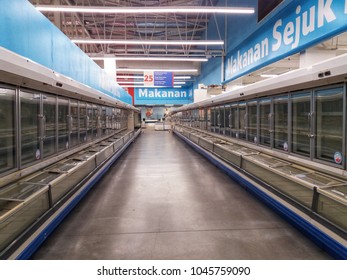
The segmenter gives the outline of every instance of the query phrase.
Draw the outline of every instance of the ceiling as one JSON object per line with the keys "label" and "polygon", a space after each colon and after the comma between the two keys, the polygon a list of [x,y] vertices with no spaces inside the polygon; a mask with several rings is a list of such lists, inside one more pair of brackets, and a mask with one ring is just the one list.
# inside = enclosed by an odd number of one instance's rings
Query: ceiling
{"label": "ceiling", "polygon": [[[208,25],[210,19],[210,15],[202,14],[152,14],[148,13],[138,14],[108,14],[65,12],[43,12],[51,21],[71,39],[80,39],[139,40],[204,40],[203,35]],[[206,53],[218,55],[222,54],[222,48],[200,48],[192,46],[185,46],[181,45],[171,46],[128,45],[122,44],[79,44],[80,48],[91,57],[96,56],[106,56],[110,55],[119,56],[160,56],[205,57]],[[35,0],[29,0],[33,5],[57,5],[80,6],[135,7],[190,6],[215,6],[218,0],[147,0],[145,1],[135,0]]]}
{"label": "ceiling", "polygon": [[[75,12],[43,12],[51,21],[71,39],[86,39],[129,40],[133,41],[152,40],[168,41],[173,40],[209,40],[205,36],[208,24],[211,19],[211,14],[182,14],[178,13],[166,14],[136,13],[124,14],[80,13]],[[164,69],[170,65],[170,67],[180,67],[186,69],[200,69],[200,62],[183,61],[179,62],[164,62],[144,61],[144,58],[153,57],[179,57],[183,58],[220,57],[225,54],[222,46],[208,46],[176,45],[172,46],[164,45],[154,45],[139,44],[135,45],[125,44],[98,44],[77,44],[83,51],[91,57],[117,57],[124,56],[141,58],[137,61],[116,61],[117,69],[134,68],[157,68]],[[216,6],[219,0],[148,0],[144,1],[138,0],[28,0],[35,5],[62,5],[66,6],[131,7],[193,6],[197,7],[206,6]],[[262,74],[281,74],[299,68],[302,64],[302,55],[296,54],[234,81],[228,87],[250,84],[263,79]],[[315,47],[319,51],[333,51],[336,55],[347,52],[347,34],[342,34],[341,36],[334,38]],[[199,72],[187,72],[180,73],[184,75],[199,75]],[[95,61],[103,68],[103,60]],[[123,73],[120,69],[116,73]],[[126,74],[130,74],[124,70]]]}
{"label": "ceiling", "polygon": [[[207,40],[204,35],[212,14],[200,13],[169,13],[165,14],[151,13],[108,14],[68,12],[41,12],[66,35],[71,39],[94,39],[143,41],[156,40],[163,41],[180,40],[178,41]],[[141,59],[134,61],[116,60],[117,74],[130,75],[126,68],[142,68],[169,69],[197,69],[197,72],[185,71],[174,75],[191,75],[191,79],[186,81],[187,87],[200,72],[201,62],[186,61],[187,58],[221,57],[224,53],[223,46],[217,46],[171,45],[153,45],[139,44],[135,45],[125,44],[77,44],[84,52],[94,59],[97,64],[104,68],[104,60],[96,60],[101,57],[137,57]],[[147,7],[184,6],[199,7],[206,6],[211,7],[216,5],[219,0],[101,0],[28,0],[34,5],[50,5],[106,7]],[[150,57],[179,57],[185,61],[175,62],[144,61],[140,58]],[[119,83],[124,80],[117,79]],[[135,74],[140,72],[136,70]]]}

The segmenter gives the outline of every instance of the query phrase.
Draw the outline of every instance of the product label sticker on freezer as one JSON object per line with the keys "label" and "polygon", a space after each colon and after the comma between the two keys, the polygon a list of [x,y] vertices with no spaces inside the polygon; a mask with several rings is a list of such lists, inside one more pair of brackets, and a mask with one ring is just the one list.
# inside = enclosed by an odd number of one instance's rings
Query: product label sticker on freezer
{"label": "product label sticker on freezer", "polygon": [[35,154],[36,160],[39,160],[41,157],[40,149],[37,149]]}
{"label": "product label sticker on freezer", "polygon": [[340,164],[342,163],[342,154],[339,152],[335,152],[334,157],[334,159],[335,163]]}
{"label": "product label sticker on freezer", "polygon": [[288,143],[286,142],[284,142],[283,146],[283,150],[287,152],[288,150]]}

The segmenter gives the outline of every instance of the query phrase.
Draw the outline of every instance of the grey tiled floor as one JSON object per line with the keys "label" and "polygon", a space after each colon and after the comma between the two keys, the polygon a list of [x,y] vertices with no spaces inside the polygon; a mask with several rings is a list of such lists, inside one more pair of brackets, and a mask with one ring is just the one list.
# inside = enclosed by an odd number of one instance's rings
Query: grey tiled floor
{"label": "grey tiled floor", "polygon": [[157,131],[147,129],[109,171],[34,255],[32,259],[165,259],[329,259],[330,257],[299,232],[239,186],[223,173],[169,132]]}

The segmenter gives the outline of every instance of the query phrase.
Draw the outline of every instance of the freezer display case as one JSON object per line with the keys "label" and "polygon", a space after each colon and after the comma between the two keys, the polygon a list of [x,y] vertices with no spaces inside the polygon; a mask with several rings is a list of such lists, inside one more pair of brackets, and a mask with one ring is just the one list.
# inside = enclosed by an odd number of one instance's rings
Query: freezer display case
{"label": "freezer display case", "polygon": [[201,133],[195,132],[191,132],[189,137],[191,141],[197,144],[198,144],[199,140],[200,136],[201,138]]}
{"label": "freezer display case", "polygon": [[288,162],[262,154],[254,155],[244,156],[243,165],[242,165],[245,170],[258,178],[275,189],[297,201],[309,208],[311,207],[313,198],[314,186],[310,184],[303,184],[298,178],[306,176],[310,171],[297,167],[293,166]]}
{"label": "freezer display case", "polygon": [[318,188],[319,197],[318,195],[317,212],[321,215],[331,221],[340,227],[347,232],[347,185],[341,185],[337,186],[322,188]]}
{"label": "freezer display case", "polygon": [[128,133],[124,135],[123,138],[124,143],[127,143],[130,139],[130,133]]}
{"label": "freezer display case", "polygon": [[86,161],[75,160],[73,159],[68,159],[48,167],[45,171],[26,180],[29,182],[36,183],[41,183],[50,184],[51,188],[52,203],[54,204],[77,185],[79,183],[88,175],[89,171],[87,168],[84,168]]}
{"label": "freezer display case", "polygon": [[91,160],[95,157],[95,153],[87,150],[83,150],[83,151],[77,153],[71,156],[71,158],[76,160],[83,161]]}
{"label": "freezer display case", "polygon": [[242,161],[242,157],[248,155],[254,155],[258,154],[258,152],[254,150],[235,144],[228,142],[219,142],[221,143],[216,143],[214,147],[214,152],[221,157],[234,164],[239,167],[241,167],[243,163]]}
{"label": "freezer display case", "polygon": [[124,143],[124,141],[122,137],[118,134],[113,136],[108,140],[112,141],[113,145],[114,151],[116,151],[122,147]]}
{"label": "freezer display case", "polygon": [[182,133],[185,137],[189,138],[190,134],[190,131],[185,129],[184,130],[183,128]]}
{"label": "freezer display case", "polygon": [[0,127],[0,173],[13,169],[16,165],[16,136],[14,124],[15,124],[15,91],[10,89],[0,88],[0,120],[1,118]]}
{"label": "freezer display case", "polygon": [[80,152],[75,154],[68,158],[73,160],[73,162],[80,162],[83,164],[83,168],[86,173],[87,174],[91,173],[97,166],[96,159],[96,154],[97,153],[86,150],[84,150]]}
{"label": "freezer display case", "polygon": [[97,167],[114,153],[114,149],[113,144],[103,142],[98,145],[99,146],[93,147],[93,150],[97,150],[98,151],[96,154],[96,161]]}
{"label": "freezer display case", "polygon": [[4,250],[7,246],[17,238],[36,220],[48,210],[50,206],[49,199],[49,186],[44,184],[39,184],[23,182],[18,182],[0,191],[0,251]]}
{"label": "freezer display case", "polygon": [[213,137],[206,135],[202,135],[199,140],[199,145],[204,148],[212,152],[213,151],[214,141],[213,142],[214,138]]}
{"label": "freezer display case", "polygon": [[241,164],[241,160],[240,156],[232,152],[232,151],[239,150],[241,147],[239,145],[235,145],[231,143],[225,142],[223,143],[217,143],[214,147],[214,151],[217,155],[230,162],[238,166],[242,165]]}

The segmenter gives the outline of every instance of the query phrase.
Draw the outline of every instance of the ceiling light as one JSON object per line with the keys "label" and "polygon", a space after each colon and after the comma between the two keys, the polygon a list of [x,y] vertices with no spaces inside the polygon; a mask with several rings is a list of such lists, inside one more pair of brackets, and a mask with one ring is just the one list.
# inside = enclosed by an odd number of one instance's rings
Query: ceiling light
{"label": "ceiling light", "polygon": [[[129,85],[135,85],[147,87],[151,87],[152,86],[147,86],[143,83],[145,82],[140,82],[124,81],[125,82],[121,81],[117,81],[117,83],[121,86],[125,86],[125,87]],[[185,82],[176,82],[175,80],[174,85],[184,85],[187,83]]]}
{"label": "ceiling light", "polygon": [[174,80],[185,79],[191,79],[191,76],[174,76]]}
{"label": "ceiling light", "polygon": [[116,79],[144,79],[144,76],[142,75],[139,76],[139,75],[134,76],[130,75],[131,76],[127,75],[129,76],[125,75],[124,76],[122,75],[118,76],[116,76]]}
{"label": "ceiling light", "polygon": [[263,78],[269,78],[276,77],[279,75],[275,74],[261,74],[260,76]]}
{"label": "ceiling light", "polygon": [[133,85],[135,84],[142,85],[144,84],[143,80],[142,82],[132,81],[117,81],[118,84],[122,85],[126,85],[128,84]]}
{"label": "ceiling light", "polygon": [[132,85],[128,86],[126,85],[121,87],[126,88],[182,88],[182,86],[164,87],[166,86],[140,86]]}
{"label": "ceiling light", "polygon": [[195,7],[191,6],[181,7],[173,6],[151,7],[120,7],[90,6],[78,6],[56,5],[37,5],[36,9],[42,12],[48,11],[53,12],[67,12],[90,13],[113,14],[129,14],[159,13],[163,14],[174,13],[190,13],[194,14],[205,13],[236,14],[254,14],[254,8],[232,7]]}
{"label": "ceiling light", "polygon": [[116,71],[119,72],[143,72],[147,71],[170,72],[198,72],[198,70],[196,69],[161,69],[152,69],[134,68],[117,68]]}
{"label": "ceiling light", "polygon": [[[205,62],[209,60],[207,58],[189,57],[143,57],[139,56],[141,57],[114,57],[113,59],[116,61],[181,61],[200,62]],[[94,60],[99,60],[110,59],[109,57],[90,57]]]}
{"label": "ceiling light", "polygon": [[[144,76],[142,75],[118,75],[120,76],[116,76],[117,81],[119,78],[120,80],[125,79],[144,79]],[[192,78],[191,76],[179,76],[175,75],[174,78],[174,80],[188,80]]]}
{"label": "ceiling light", "polygon": [[73,42],[77,44],[114,44],[137,45],[204,45],[202,46],[211,45],[223,45],[225,41],[219,40],[122,40],[100,39],[72,39],[72,43]]}

